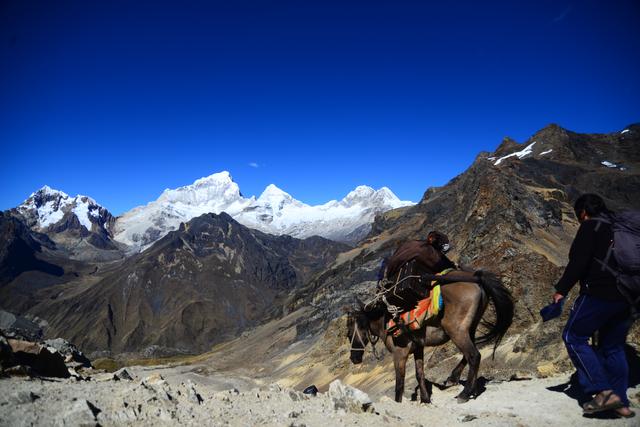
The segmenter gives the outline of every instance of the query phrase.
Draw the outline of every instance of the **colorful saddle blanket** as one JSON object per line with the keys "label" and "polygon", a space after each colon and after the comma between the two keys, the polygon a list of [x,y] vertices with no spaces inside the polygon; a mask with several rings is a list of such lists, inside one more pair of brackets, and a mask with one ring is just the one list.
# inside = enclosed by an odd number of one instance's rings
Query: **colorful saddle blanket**
{"label": "colorful saddle blanket", "polygon": [[[429,297],[419,301],[414,309],[400,315],[400,322],[410,330],[417,330],[423,327],[426,322],[430,319],[436,317],[439,313],[443,304],[440,285],[436,285],[432,290]],[[402,334],[402,328],[399,328],[395,321],[392,319],[387,322],[387,331],[396,337]]]}

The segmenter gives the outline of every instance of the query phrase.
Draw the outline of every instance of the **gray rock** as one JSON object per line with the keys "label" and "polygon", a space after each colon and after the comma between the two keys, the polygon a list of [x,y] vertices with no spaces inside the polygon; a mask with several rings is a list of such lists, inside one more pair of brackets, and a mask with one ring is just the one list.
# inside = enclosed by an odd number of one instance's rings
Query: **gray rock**
{"label": "gray rock", "polygon": [[3,330],[8,337],[18,339],[22,339],[30,341],[37,341],[42,340],[43,332],[39,325],[25,318],[3,310],[0,310],[0,329]]}
{"label": "gray rock", "polygon": [[457,418],[457,421],[461,423],[469,422],[474,420],[478,418],[477,416],[471,415],[465,415]]}
{"label": "gray rock", "polygon": [[297,401],[301,401],[308,398],[308,397],[300,392],[294,390],[290,390],[288,393],[288,394],[292,401],[297,402]]}
{"label": "gray rock", "polygon": [[203,400],[202,396],[196,391],[195,386],[192,381],[188,381],[186,385],[185,386],[187,389],[188,397],[191,402],[198,404],[202,404]]}
{"label": "gray rock", "polygon": [[69,408],[69,409],[59,414],[54,425],[58,426],[93,426],[97,425],[96,416],[102,411],[86,400],[82,399],[74,402]]}
{"label": "gray rock", "polygon": [[16,363],[30,367],[39,374],[45,376],[69,378],[69,374],[62,355],[57,350],[52,347],[44,346],[37,343],[21,340],[8,339],[7,341],[11,348]]}
{"label": "gray rock", "polygon": [[117,381],[120,380],[133,381],[133,377],[131,375],[126,369],[127,368],[121,368],[121,369],[113,373],[113,379]]}
{"label": "gray rock", "polygon": [[82,364],[82,366],[87,367],[91,367],[91,363],[89,359],[74,345],[70,343],[62,338],[57,338],[55,339],[45,340],[44,343],[46,346],[51,347],[57,350],[64,357],[66,362],[73,362]]}
{"label": "gray rock", "polygon": [[274,392],[281,392],[282,390],[281,386],[280,385],[276,383],[273,383],[269,385],[268,390]]}
{"label": "gray rock", "polygon": [[13,394],[11,399],[14,403],[19,404],[32,403],[32,402],[41,397],[30,391],[20,391],[14,394]]}
{"label": "gray rock", "polygon": [[353,387],[344,384],[339,380],[335,380],[330,384],[328,393],[336,410],[343,410],[347,412],[361,413],[364,412],[373,412],[373,406],[372,401],[368,395],[362,391]]}

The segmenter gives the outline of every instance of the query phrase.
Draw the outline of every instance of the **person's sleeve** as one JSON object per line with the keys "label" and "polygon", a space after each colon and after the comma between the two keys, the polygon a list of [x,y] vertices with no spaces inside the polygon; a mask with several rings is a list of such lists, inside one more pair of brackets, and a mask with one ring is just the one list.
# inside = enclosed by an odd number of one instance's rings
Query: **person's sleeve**
{"label": "person's sleeve", "polygon": [[562,295],[566,296],[577,281],[581,279],[586,273],[594,254],[595,240],[595,223],[593,220],[582,223],[572,244],[569,254],[569,262],[564,271],[563,275],[555,286],[556,291]]}

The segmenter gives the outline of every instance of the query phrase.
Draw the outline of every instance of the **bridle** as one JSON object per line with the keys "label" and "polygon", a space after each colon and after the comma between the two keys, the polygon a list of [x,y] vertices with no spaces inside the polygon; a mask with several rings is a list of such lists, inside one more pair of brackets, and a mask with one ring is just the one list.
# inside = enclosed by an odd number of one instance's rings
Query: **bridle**
{"label": "bridle", "polygon": [[[350,342],[350,347],[351,345],[350,351],[360,351],[364,353],[366,345],[364,340],[361,334],[356,320],[354,318],[354,330]],[[378,335],[374,337],[368,329],[366,332],[368,339],[371,343],[374,356],[377,360],[381,360],[378,354],[375,346],[379,339]],[[359,340],[363,347],[354,347],[355,337],[357,336]]]}

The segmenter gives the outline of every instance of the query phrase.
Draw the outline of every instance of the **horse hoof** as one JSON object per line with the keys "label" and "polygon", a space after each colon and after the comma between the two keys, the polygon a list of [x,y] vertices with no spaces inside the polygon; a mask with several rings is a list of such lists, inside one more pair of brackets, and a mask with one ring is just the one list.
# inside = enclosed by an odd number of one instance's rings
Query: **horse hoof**
{"label": "horse hoof", "polygon": [[427,398],[428,399],[421,399],[421,404],[430,404],[431,402],[431,400]]}
{"label": "horse hoof", "polygon": [[445,388],[449,388],[458,385],[459,383],[458,381],[450,380],[452,379],[448,379],[444,382],[443,387]]}
{"label": "horse hoof", "polygon": [[460,394],[456,396],[457,403],[461,404],[469,401],[469,397],[465,394],[461,393]]}

